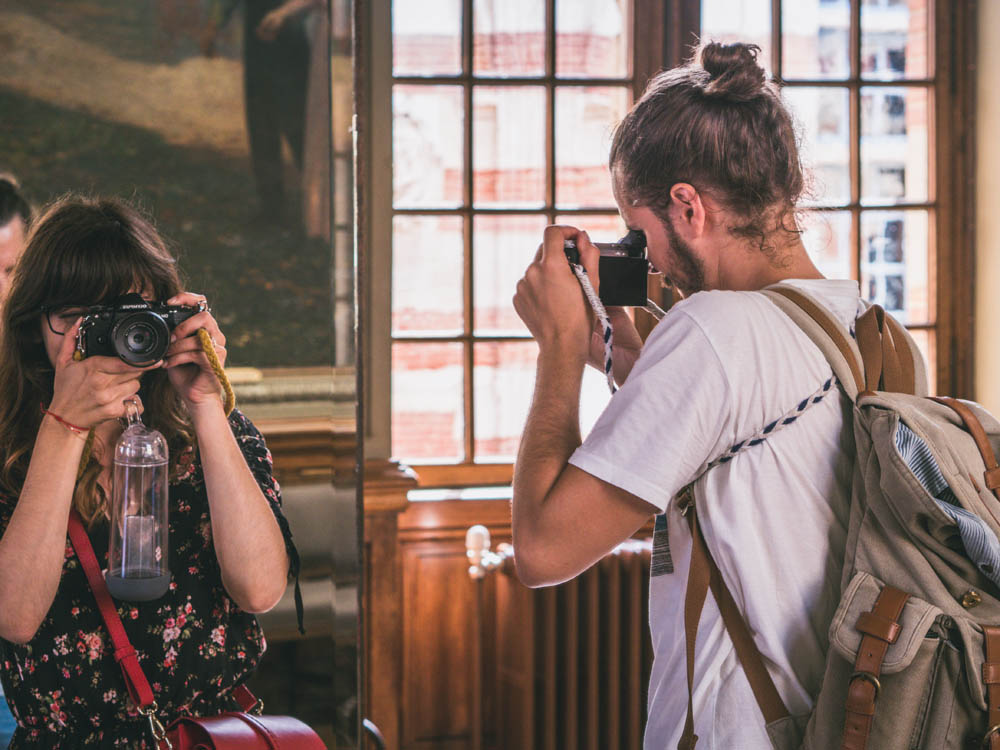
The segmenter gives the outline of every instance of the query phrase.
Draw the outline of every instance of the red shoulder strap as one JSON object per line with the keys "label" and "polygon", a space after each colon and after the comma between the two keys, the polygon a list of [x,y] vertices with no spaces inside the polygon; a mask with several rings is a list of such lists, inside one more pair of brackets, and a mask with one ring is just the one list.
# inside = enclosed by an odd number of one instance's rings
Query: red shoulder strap
{"label": "red shoulder strap", "polygon": [[86,575],[100,612],[112,640],[115,658],[122,670],[130,696],[137,706],[144,708],[152,704],[154,700],[153,692],[140,666],[137,655],[128,638],[105,581],[88,536],[78,512],[73,508],[70,513],[68,531],[71,542]]}

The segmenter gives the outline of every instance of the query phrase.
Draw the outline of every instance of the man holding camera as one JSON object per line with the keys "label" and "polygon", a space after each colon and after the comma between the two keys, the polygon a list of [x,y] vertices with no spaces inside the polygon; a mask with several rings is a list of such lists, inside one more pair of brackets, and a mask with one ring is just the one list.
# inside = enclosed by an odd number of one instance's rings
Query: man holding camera
{"label": "man holding camera", "polygon": [[[599,288],[598,251],[583,231],[565,226],[548,227],[538,255],[518,285],[513,305],[540,345],[535,389],[514,472],[513,531],[518,573],[527,586],[553,585],[579,575],[656,515],[649,609],[655,659],[650,684],[646,748],[677,748],[688,711],[684,609],[693,535],[675,497],[695,482],[702,533],[784,703],[793,716],[809,713],[823,676],[829,622],[837,602],[852,466],[853,437],[845,420],[846,402],[821,351],[759,290],[780,281],[799,287],[851,327],[861,305],[856,282],[825,280],[808,257],[795,222],[795,205],[804,187],[794,128],[777,89],[757,64],[755,46],[710,44],[700,52],[700,61],[658,75],[616,130],[610,160],[616,200],[628,228],[645,232],[649,264],[665,274],[683,297],[643,344],[625,310],[609,309],[614,335],[614,375],[620,389],[582,445],[578,414],[582,374],[586,362],[603,367],[603,339],[594,335],[593,315],[563,252],[567,240],[574,241],[594,286]],[[699,750],[772,750],[765,722],[714,601],[710,596],[701,615],[692,679],[694,726]]]}

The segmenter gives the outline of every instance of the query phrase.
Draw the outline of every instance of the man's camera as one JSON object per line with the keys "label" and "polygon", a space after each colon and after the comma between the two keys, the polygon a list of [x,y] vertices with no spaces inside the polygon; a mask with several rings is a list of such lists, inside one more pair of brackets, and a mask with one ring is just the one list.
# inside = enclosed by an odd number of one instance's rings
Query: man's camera
{"label": "man's camera", "polygon": [[138,367],[150,365],[161,359],[169,346],[171,333],[180,323],[198,313],[202,309],[195,306],[168,305],[161,302],[148,302],[135,292],[123,296],[110,305],[89,307],[79,329],[77,340],[77,350],[82,357],[97,356],[117,356],[128,364]]}
{"label": "man's camera", "polygon": [[[647,276],[649,267],[646,255],[646,238],[641,230],[630,230],[626,236],[614,243],[594,243],[600,252],[599,265],[599,296],[604,306],[645,306],[647,302]],[[565,240],[564,251],[571,263],[580,263],[579,253],[574,240]]]}

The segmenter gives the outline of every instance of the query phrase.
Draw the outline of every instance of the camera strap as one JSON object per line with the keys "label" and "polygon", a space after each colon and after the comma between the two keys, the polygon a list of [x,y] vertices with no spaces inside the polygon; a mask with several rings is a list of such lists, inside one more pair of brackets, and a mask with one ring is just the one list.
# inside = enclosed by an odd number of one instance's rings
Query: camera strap
{"label": "camera strap", "polygon": [[[613,364],[613,329],[607,312],[598,295],[595,291],[585,269],[581,264],[570,261],[569,264],[577,278],[589,303],[602,326],[605,352],[604,368],[610,390],[613,395],[617,389],[612,372]],[[647,303],[643,308],[658,321],[664,317],[666,312],[651,300],[647,298]]]}
{"label": "camera strap", "polygon": [[604,306],[594,288],[582,264],[570,262],[570,266],[579,281],[585,295],[600,323],[603,331],[602,335],[604,343],[604,371],[606,375],[610,391],[613,395],[617,389],[612,371],[613,363],[613,332],[611,322]]}

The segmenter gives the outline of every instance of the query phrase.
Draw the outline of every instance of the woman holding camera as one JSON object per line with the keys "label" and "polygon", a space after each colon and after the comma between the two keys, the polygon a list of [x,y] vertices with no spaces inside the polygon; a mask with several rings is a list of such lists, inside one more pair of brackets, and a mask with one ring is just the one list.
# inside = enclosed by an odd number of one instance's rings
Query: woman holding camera
{"label": "woman holding camera", "polygon": [[[72,507],[82,516],[99,561],[104,561],[108,545],[111,462],[129,399],[139,399],[146,424],[164,434],[170,449],[169,552],[172,577],[167,593],[155,601],[115,603],[153,691],[164,725],[181,714],[209,715],[233,708],[228,694],[251,675],[266,646],[254,613],[273,608],[283,593],[289,572],[296,573],[297,557],[283,516],[269,454],[259,433],[238,410],[226,418],[219,381],[196,334],[203,327],[211,336],[220,362],[225,360],[225,337],[200,296],[183,291],[174,259],[153,227],[135,211],[117,201],[72,198],[59,201],[37,219],[4,307],[0,369],[0,675],[19,726],[10,747],[152,747],[148,724],[131,702],[105,626],[73,548],[67,543],[67,521]],[[145,300],[202,308],[175,328],[162,361],[137,369],[112,355],[74,359],[77,332],[89,308],[137,291]],[[96,434],[85,466],[80,467],[89,430]]]}

